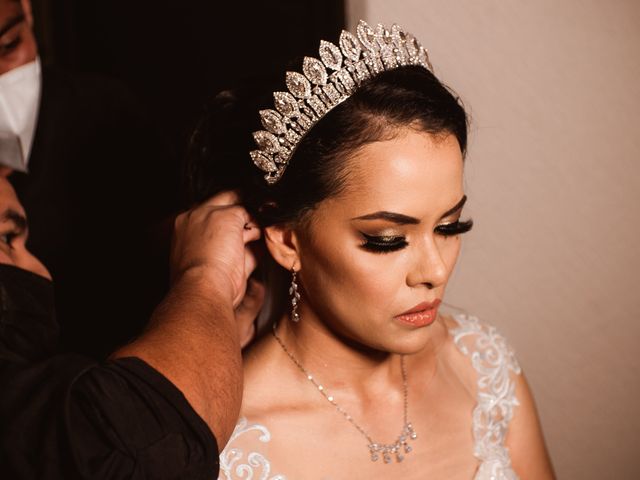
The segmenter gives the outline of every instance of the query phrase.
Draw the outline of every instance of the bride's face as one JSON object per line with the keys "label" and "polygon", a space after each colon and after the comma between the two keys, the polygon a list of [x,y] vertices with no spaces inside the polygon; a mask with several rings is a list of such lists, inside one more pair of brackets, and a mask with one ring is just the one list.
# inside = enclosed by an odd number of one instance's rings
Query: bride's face
{"label": "bride's face", "polygon": [[[424,310],[425,306],[442,299],[460,250],[460,233],[466,229],[460,218],[465,198],[463,188],[463,160],[458,142],[453,135],[437,136],[404,127],[394,139],[367,144],[348,160],[349,175],[346,189],[338,196],[321,202],[313,213],[308,225],[296,233],[301,277],[305,293],[300,309],[302,320],[321,322],[337,333],[376,350],[404,353],[412,353],[422,348],[431,336],[429,326],[435,318],[435,310]],[[405,312],[418,309],[424,312],[402,316]]]}

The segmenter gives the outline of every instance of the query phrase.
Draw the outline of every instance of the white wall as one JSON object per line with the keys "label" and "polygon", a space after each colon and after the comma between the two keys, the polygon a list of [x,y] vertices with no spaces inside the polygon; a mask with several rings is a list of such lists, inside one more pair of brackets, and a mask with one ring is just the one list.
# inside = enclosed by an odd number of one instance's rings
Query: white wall
{"label": "white wall", "polygon": [[640,479],[640,246],[640,2],[619,0],[399,0],[351,0],[348,4],[348,17],[352,27],[359,17],[371,23],[398,23],[413,33],[427,46],[437,75],[461,95],[473,118],[467,177],[470,211],[477,225],[468,237],[447,301],[466,308],[499,326],[515,347],[536,396],[548,444],[559,479]]}

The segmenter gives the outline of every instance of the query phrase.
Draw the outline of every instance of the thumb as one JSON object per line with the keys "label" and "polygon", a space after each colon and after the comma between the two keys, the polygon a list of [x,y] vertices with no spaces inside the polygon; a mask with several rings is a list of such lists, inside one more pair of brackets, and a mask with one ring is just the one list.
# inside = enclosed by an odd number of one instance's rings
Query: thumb
{"label": "thumb", "polygon": [[253,338],[255,331],[254,322],[258,315],[264,303],[266,289],[263,284],[254,279],[250,279],[248,283],[246,292],[241,302],[235,311],[235,315],[242,347],[246,346]]}

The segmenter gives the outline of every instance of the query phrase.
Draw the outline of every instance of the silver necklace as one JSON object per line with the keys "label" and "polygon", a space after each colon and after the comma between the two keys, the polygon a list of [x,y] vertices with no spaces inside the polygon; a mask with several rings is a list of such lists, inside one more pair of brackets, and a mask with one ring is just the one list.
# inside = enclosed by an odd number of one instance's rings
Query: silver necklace
{"label": "silver necklace", "polygon": [[401,368],[403,384],[404,416],[404,424],[401,432],[396,441],[392,443],[386,444],[374,442],[368,433],[359,425],[355,421],[352,416],[337,404],[334,397],[327,392],[323,385],[316,380],[287,348],[276,332],[276,324],[274,324],[272,333],[275,338],[283,350],[297,367],[316,388],[328,402],[332,404],[367,440],[371,461],[377,461],[382,456],[384,463],[391,463],[393,455],[398,463],[404,460],[404,455],[411,452],[412,448],[408,443],[409,439],[413,440],[417,439],[417,435],[412,425],[408,420],[408,389],[407,378],[404,360],[404,355],[401,356]]}

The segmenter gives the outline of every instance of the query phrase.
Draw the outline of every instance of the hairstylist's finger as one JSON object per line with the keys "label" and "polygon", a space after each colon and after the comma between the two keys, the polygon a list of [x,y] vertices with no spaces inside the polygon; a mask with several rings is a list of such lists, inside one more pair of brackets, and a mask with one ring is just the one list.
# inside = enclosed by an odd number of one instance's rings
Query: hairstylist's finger
{"label": "hairstylist's finger", "polygon": [[236,191],[224,191],[217,194],[202,203],[207,206],[218,207],[236,205],[240,204],[240,198]]}
{"label": "hairstylist's finger", "polygon": [[245,226],[250,222],[250,215],[241,205],[230,205],[229,206],[219,207],[213,207],[207,206],[208,210],[207,216],[209,220],[213,216],[217,216],[220,214],[224,213],[224,217],[228,219],[231,223],[227,225],[227,229],[231,228],[232,231],[236,232],[239,230],[245,230]]}
{"label": "hairstylist's finger", "polygon": [[252,221],[247,222],[249,223],[245,223],[243,231],[243,240],[245,244],[258,240],[261,236],[261,232],[260,228],[256,226],[256,224]]}
{"label": "hairstylist's finger", "polygon": [[254,322],[251,322],[245,331],[243,335],[241,333],[240,342],[241,349],[244,349],[251,341],[255,336],[256,332],[255,321],[254,319]]}
{"label": "hairstylist's finger", "polygon": [[248,279],[253,272],[256,268],[258,264],[258,259],[254,251],[250,247],[245,247],[245,254],[244,265],[245,279]]}
{"label": "hairstylist's finger", "polygon": [[242,347],[246,346],[251,340],[255,333],[255,321],[263,305],[265,296],[265,289],[264,285],[254,279],[250,279],[248,284],[246,293],[235,312],[236,320],[238,325]]}
{"label": "hairstylist's finger", "polygon": [[244,267],[243,271],[244,275],[239,285],[239,290],[233,302],[234,307],[237,307],[246,295],[247,290],[249,282],[251,282],[250,276],[256,268],[258,261],[257,257],[253,251],[250,247],[244,247]]}

